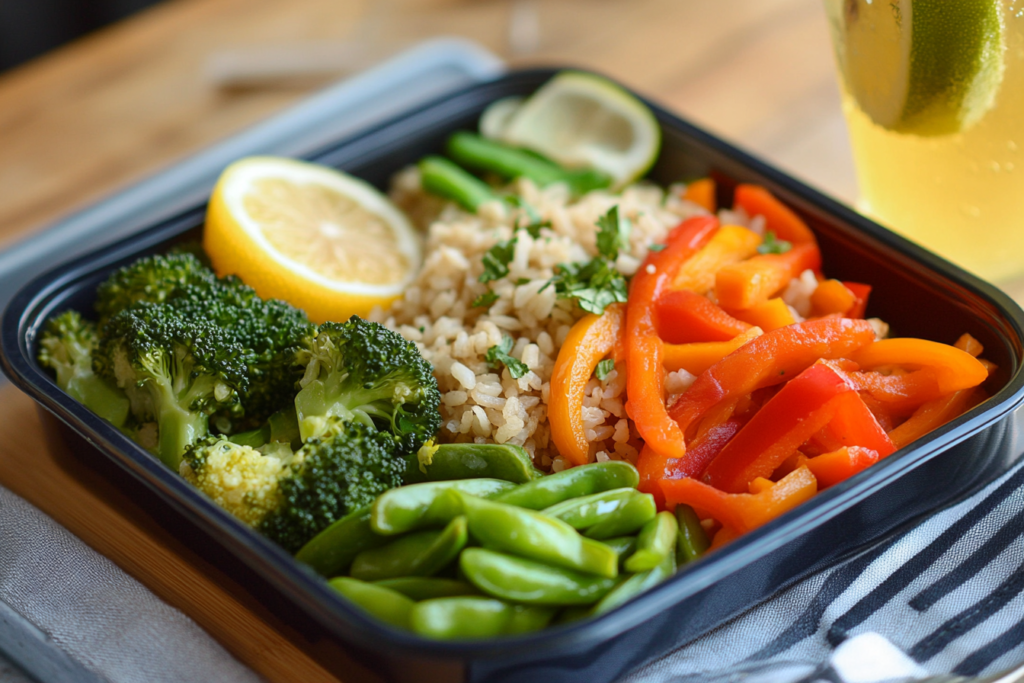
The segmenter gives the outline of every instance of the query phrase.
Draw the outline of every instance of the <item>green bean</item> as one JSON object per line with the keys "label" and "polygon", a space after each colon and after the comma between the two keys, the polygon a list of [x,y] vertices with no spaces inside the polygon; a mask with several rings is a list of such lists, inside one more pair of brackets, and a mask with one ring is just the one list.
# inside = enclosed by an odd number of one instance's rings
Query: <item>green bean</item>
{"label": "green bean", "polygon": [[412,630],[422,636],[444,640],[485,638],[523,633],[544,629],[555,611],[551,608],[531,606],[511,605],[499,600],[483,597],[450,597],[427,600],[417,604],[411,609],[410,622]]}
{"label": "green bean", "polygon": [[373,616],[385,622],[401,628],[408,629],[410,624],[410,613],[415,603],[407,597],[393,590],[387,588],[348,577],[337,577],[330,580],[329,584],[342,595]]}
{"label": "green bean", "polygon": [[700,558],[706,551],[710,543],[697,515],[689,505],[681,504],[675,508],[675,515],[679,525],[679,533],[677,539],[677,565],[682,565]]}
{"label": "green bean", "polygon": [[636,573],[653,569],[662,563],[667,556],[672,556],[674,561],[679,526],[675,516],[670,512],[664,511],[657,514],[654,519],[646,523],[641,529],[637,538],[637,549],[632,556],[627,559],[624,567],[627,572]]}
{"label": "green bean", "polygon": [[634,497],[643,495],[633,488],[620,488],[567,500],[542,510],[542,514],[561,519],[577,530],[587,529],[608,516],[622,509]]}
{"label": "green bean", "polygon": [[466,517],[455,517],[442,531],[430,530],[411,533],[401,537],[382,547],[363,551],[354,558],[350,572],[354,578],[370,581],[412,576],[431,576],[453,561],[466,545],[468,539]]}
{"label": "green bean", "polygon": [[617,576],[618,570],[616,552],[606,545],[581,536],[570,526],[561,521],[536,512],[487,500],[453,490],[445,495],[460,498],[468,521],[470,534],[484,545],[561,567],[610,578]]}
{"label": "green bean", "polygon": [[478,595],[478,591],[471,585],[462,581],[433,577],[401,577],[373,582],[377,585],[388,588],[404,595],[415,601],[421,601],[435,598]]}
{"label": "green bean", "polygon": [[428,192],[456,202],[475,214],[482,204],[499,199],[498,195],[485,183],[447,159],[437,156],[427,156],[419,161],[422,187]]}
{"label": "green bean", "polygon": [[422,528],[444,526],[462,512],[458,502],[450,499],[438,500],[439,496],[446,491],[455,489],[486,498],[516,488],[512,483],[495,479],[470,479],[462,480],[418,483],[389,490],[379,496],[372,506],[370,521],[373,531],[383,535],[392,535]]}
{"label": "green bean", "polygon": [[627,462],[617,461],[599,462],[572,468],[528,482],[494,497],[496,501],[529,509],[540,510],[547,508],[566,500],[618,488],[636,488],[639,482],[639,476],[636,468]]}
{"label": "green bean", "polygon": [[622,536],[620,537],[600,540],[601,542],[610,547],[616,552],[619,561],[620,569],[626,560],[632,555],[636,548],[637,544],[637,536]]}
{"label": "green bean", "polygon": [[375,534],[370,524],[371,506],[365,506],[336,521],[318,534],[296,553],[296,559],[308,565],[324,577],[332,577],[345,573],[354,559],[360,552],[385,545],[391,539]]}
{"label": "green bean", "polygon": [[525,483],[544,475],[534,467],[528,452],[520,446],[509,444],[487,444],[462,443],[458,444],[442,444],[428,450],[429,456],[421,458],[416,455],[409,457],[405,482],[456,480],[475,478],[491,478],[517,483]]}
{"label": "green bean", "polygon": [[619,606],[636,596],[671,577],[676,568],[674,554],[668,553],[659,565],[653,568],[630,576],[605,595],[592,609],[591,614],[596,616]]}
{"label": "green bean", "polygon": [[460,555],[460,566],[467,579],[484,593],[501,599],[524,604],[562,606],[591,604],[600,599],[615,586],[615,580],[550,565],[481,548],[468,548]]}
{"label": "green bean", "polygon": [[625,505],[586,530],[585,536],[596,539],[601,539],[634,533],[649,521],[653,519],[657,513],[656,505],[653,496],[649,494],[639,494],[630,498]]}

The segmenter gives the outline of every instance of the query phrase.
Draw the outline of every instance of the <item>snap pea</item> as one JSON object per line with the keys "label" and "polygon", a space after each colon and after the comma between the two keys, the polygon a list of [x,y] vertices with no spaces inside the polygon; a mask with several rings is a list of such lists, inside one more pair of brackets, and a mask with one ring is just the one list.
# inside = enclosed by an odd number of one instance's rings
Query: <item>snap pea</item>
{"label": "snap pea", "polygon": [[601,614],[617,607],[641,593],[669,578],[676,571],[675,560],[673,553],[668,553],[656,567],[630,576],[605,595],[591,610],[592,615]]}
{"label": "snap pea", "polygon": [[476,639],[524,633],[543,629],[553,616],[554,610],[546,607],[511,605],[499,600],[483,597],[450,597],[426,600],[415,605],[410,612],[410,625],[413,631],[423,636],[442,640],[463,639]]}
{"label": "snap pea", "polygon": [[495,496],[494,500],[507,504],[535,510],[543,510],[566,500],[618,488],[636,488],[639,482],[639,475],[635,467],[624,461],[609,461],[601,463],[593,463],[569,469],[537,479]]}
{"label": "snap pea", "polygon": [[676,556],[678,566],[699,559],[706,551],[710,543],[697,515],[689,505],[681,504],[675,508],[675,515],[679,525]]}
{"label": "snap pea", "polygon": [[429,600],[435,598],[478,595],[479,591],[469,584],[462,581],[433,577],[401,577],[399,578],[387,579],[374,582],[375,584],[398,592],[415,601]]}
{"label": "snap pea", "polygon": [[605,544],[580,536],[572,527],[561,521],[533,511],[491,501],[456,491],[452,491],[444,495],[456,497],[460,500],[468,521],[470,534],[484,545],[561,567],[610,578],[617,576],[618,566],[616,553]]}
{"label": "snap pea", "polygon": [[617,536],[634,533],[649,521],[653,519],[657,513],[656,505],[653,497],[649,494],[639,494],[630,498],[622,508],[608,515],[603,519],[586,530],[585,536],[596,539],[611,538]]}
{"label": "snap pea", "polygon": [[373,504],[370,517],[371,528],[378,534],[391,535],[432,526],[443,526],[461,513],[458,502],[449,498],[438,500],[439,496],[446,491],[455,489],[486,498],[516,488],[512,483],[495,479],[471,479],[463,480],[418,483],[389,490],[379,496]]}
{"label": "snap pea", "polygon": [[659,513],[642,527],[637,537],[637,549],[626,561],[624,567],[627,572],[636,573],[653,569],[659,565],[670,555],[674,558],[679,527],[676,517],[670,512],[664,511]]}
{"label": "snap pea", "polygon": [[637,546],[637,536],[622,536],[614,538],[601,540],[601,542],[610,547],[616,552],[619,561],[620,571],[622,570],[625,562],[634,552]]}
{"label": "snap pea", "polygon": [[331,577],[345,573],[354,559],[360,552],[385,545],[391,539],[375,534],[370,524],[371,506],[367,505],[353,512],[332,524],[318,534],[296,553],[296,559],[308,565],[324,577]]}
{"label": "snap pea", "polygon": [[441,444],[428,450],[429,457],[410,456],[405,477],[406,482],[457,480],[475,478],[490,478],[516,483],[524,483],[543,476],[534,466],[528,452],[520,446],[508,444],[488,444],[461,443],[457,444]]}
{"label": "snap pea", "polygon": [[348,577],[337,577],[330,580],[329,584],[345,597],[367,612],[379,619],[400,628],[408,629],[410,622],[410,613],[415,603],[410,599],[394,590]]}
{"label": "snap pea", "polygon": [[466,517],[455,517],[442,531],[430,530],[411,533],[401,537],[382,547],[366,550],[358,554],[353,560],[350,573],[355,578],[367,581],[413,576],[431,576],[453,561],[466,545],[468,538]]}
{"label": "snap pea", "polygon": [[542,510],[542,514],[561,519],[577,530],[589,528],[603,519],[623,508],[633,497],[643,495],[633,488],[619,488],[567,500]]}
{"label": "snap pea", "polygon": [[524,604],[562,606],[592,604],[601,598],[615,586],[615,580],[550,565],[481,548],[468,548],[460,555],[460,567],[467,580],[483,592],[496,598]]}
{"label": "snap pea", "polygon": [[604,188],[611,184],[611,178],[602,172],[592,170],[580,171],[565,169],[551,161],[524,150],[514,148],[469,132],[457,132],[449,138],[446,150],[449,155],[463,166],[495,173],[505,179],[528,177],[541,187],[558,182],[566,182],[574,194],[584,194],[590,190]]}
{"label": "snap pea", "polygon": [[476,213],[480,205],[499,198],[488,185],[449,160],[438,156],[427,156],[420,160],[418,164],[423,188],[428,192],[456,202],[471,212]]}

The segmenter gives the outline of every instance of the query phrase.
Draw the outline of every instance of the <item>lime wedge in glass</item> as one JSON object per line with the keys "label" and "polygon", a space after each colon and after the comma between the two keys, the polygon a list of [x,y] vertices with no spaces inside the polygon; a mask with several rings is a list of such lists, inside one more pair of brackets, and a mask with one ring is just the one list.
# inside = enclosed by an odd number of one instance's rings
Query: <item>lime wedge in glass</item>
{"label": "lime wedge in glass", "polygon": [[954,133],[965,129],[980,119],[994,104],[1002,78],[1004,45],[1000,0],[843,0],[839,52],[839,62],[848,91],[865,113],[878,125],[893,131],[926,136]]}
{"label": "lime wedge in glass", "polygon": [[[559,73],[513,111],[499,111],[493,115],[486,132],[505,142],[530,149],[568,168],[593,168],[610,174],[617,189],[642,176],[653,164],[659,154],[661,138],[660,128],[651,110],[634,96],[608,80],[591,74],[570,71]],[[499,131],[494,122],[502,119]],[[504,103],[503,107],[513,108],[511,103]]]}

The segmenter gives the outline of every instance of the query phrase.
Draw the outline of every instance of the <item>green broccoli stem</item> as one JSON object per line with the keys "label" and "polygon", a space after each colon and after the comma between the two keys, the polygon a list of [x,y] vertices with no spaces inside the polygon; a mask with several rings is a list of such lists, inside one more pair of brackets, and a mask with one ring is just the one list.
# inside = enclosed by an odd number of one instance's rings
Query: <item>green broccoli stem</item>
{"label": "green broccoli stem", "polygon": [[161,460],[174,471],[178,471],[183,454],[194,442],[208,434],[208,416],[201,412],[195,412],[182,409],[176,402],[168,401],[162,404],[158,420],[159,431],[158,448],[158,453]]}
{"label": "green broccoli stem", "polygon": [[99,416],[111,423],[116,427],[121,428],[126,422],[130,407],[130,403],[124,392],[105,381],[90,371],[86,372],[81,372],[72,377],[65,388],[69,395],[73,397]]}

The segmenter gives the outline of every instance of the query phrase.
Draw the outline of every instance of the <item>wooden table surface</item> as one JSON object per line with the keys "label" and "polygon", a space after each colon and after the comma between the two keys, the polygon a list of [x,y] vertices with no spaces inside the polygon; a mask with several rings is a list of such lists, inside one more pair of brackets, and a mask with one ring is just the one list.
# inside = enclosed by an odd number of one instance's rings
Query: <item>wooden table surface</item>
{"label": "wooden table surface", "polygon": [[[296,51],[358,39],[371,59],[439,34],[468,36],[516,65],[573,64],[603,71],[842,199],[852,202],[856,193],[821,0],[488,0],[484,1],[432,0],[172,0],[0,77],[0,246],[32,233],[61,216],[282,109],[316,90],[317,82],[273,83],[271,87],[219,88],[208,79],[209,65],[226,53],[271,48]],[[0,390],[0,482],[34,504],[197,621],[234,654],[270,680],[335,680],[327,669],[346,671],[346,681],[364,677],[348,664],[318,664],[294,633],[255,604],[242,588],[195,556],[130,503],[124,494],[44,441],[44,430],[31,401],[9,386]],[[540,31],[522,36],[522,14],[535,16]]]}

